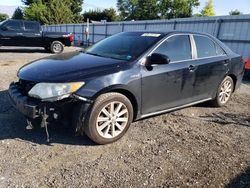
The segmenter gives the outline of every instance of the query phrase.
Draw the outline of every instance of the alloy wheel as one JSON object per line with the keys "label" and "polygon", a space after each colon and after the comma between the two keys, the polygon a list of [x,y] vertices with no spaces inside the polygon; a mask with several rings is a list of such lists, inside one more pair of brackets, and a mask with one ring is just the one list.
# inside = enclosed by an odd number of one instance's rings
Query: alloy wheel
{"label": "alloy wheel", "polygon": [[121,134],[126,127],[128,123],[129,119],[129,115],[128,110],[125,104],[121,102],[115,101],[109,103],[101,109],[101,110],[96,120],[96,127],[98,134],[104,138],[108,138],[108,139],[116,137]]}
{"label": "alloy wheel", "polygon": [[227,103],[231,95],[233,87],[232,89],[232,85],[233,86],[230,80],[226,80],[222,85],[220,89],[219,95],[219,99],[222,104],[223,104]]}

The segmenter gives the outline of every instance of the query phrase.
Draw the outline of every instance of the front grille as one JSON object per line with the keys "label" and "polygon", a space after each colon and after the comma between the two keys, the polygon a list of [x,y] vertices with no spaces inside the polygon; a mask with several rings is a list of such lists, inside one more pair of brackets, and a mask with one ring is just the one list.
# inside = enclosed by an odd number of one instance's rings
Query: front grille
{"label": "front grille", "polygon": [[18,83],[19,89],[22,94],[26,96],[28,95],[28,93],[36,83],[36,82],[29,81],[23,80],[20,79]]}

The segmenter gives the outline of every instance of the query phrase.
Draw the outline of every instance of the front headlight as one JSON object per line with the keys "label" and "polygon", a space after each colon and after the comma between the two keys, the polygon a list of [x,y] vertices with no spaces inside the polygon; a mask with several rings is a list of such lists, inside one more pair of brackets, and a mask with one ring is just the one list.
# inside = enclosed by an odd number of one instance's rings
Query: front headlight
{"label": "front headlight", "polygon": [[34,86],[28,93],[28,95],[32,97],[41,99],[44,101],[53,101],[62,99],[67,97],[72,93],[76,91],[85,84],[83,83],[85,82],[76,82],[72,83],[39,83]]}

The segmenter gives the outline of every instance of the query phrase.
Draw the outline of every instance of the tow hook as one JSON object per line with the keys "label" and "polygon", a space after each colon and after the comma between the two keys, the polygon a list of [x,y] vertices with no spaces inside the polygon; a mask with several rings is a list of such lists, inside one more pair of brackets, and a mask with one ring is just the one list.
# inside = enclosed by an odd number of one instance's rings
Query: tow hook
{"label": "tow hook", "polygon": [[50,142],[50,138],[48,130],[48,124],[47,120],[49,116],[47,115],[46,110],[46,106],[44,106],[43,111],[41,114],[42,118],[41,125],[42,129],[44,127],[46,132],[47,140],[47,142]]}
{"label": "tow hook", "polygon": [[[47,109],[45,105],[42,109],[41,107],[40,115],[41,119],[40,127],[43,128],[45,128],[47,140],[47,142],[50,142],[50,136],[48,130],[48,121],[49,115],[47,113]],[[27,119],[26,122],[27,120],[27,124],[26,128],[27,130],[31,130],[34,129],[34,126],[31,120]],[[58,119],[58,115],[59,116],[57,113],[53,113],[53,117],[54,119]],[[55,110],[54,108],[50,108],[49,111],[53,111]]]}

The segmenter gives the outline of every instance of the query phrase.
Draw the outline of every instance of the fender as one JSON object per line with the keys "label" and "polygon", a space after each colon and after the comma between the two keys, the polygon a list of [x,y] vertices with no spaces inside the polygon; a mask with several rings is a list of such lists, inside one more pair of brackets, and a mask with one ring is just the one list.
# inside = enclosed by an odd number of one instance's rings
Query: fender
{"label": "fender", "polygon": [[116,90],[123,90],[128,92],[131,93],[136,100],[138,104],[140,104],[141,92],[141,67],[135,64],[134,65],[126,67],[126,68],[121,69],[118,71],[108,75],[104,75],[100,77],[96,76],[96,77],[85,80],[85,85],[74,94],[76,94],[91,100],[95,100],[98,96],[106,92],[108,92]]}
{"label": "fender", "polygon": [[85,93],[83,89],[82,92],[77,92],[77,95],[80,96],[84,97],[92,101],[93,103],[97,98],[97,97],[101,95],[102,94],[109,92],[118,92],[128,97],[132,104],[134,108],[134,120],[136,120],[140,117],[141,109],[141,98],[137,96],[140,96],[140,94],[136,94],[135,91],[134,91],[126,85],[120,84],[116,84],[104,88],[95,93],[94,92],[92,96],[85,97],[90,93]]}

